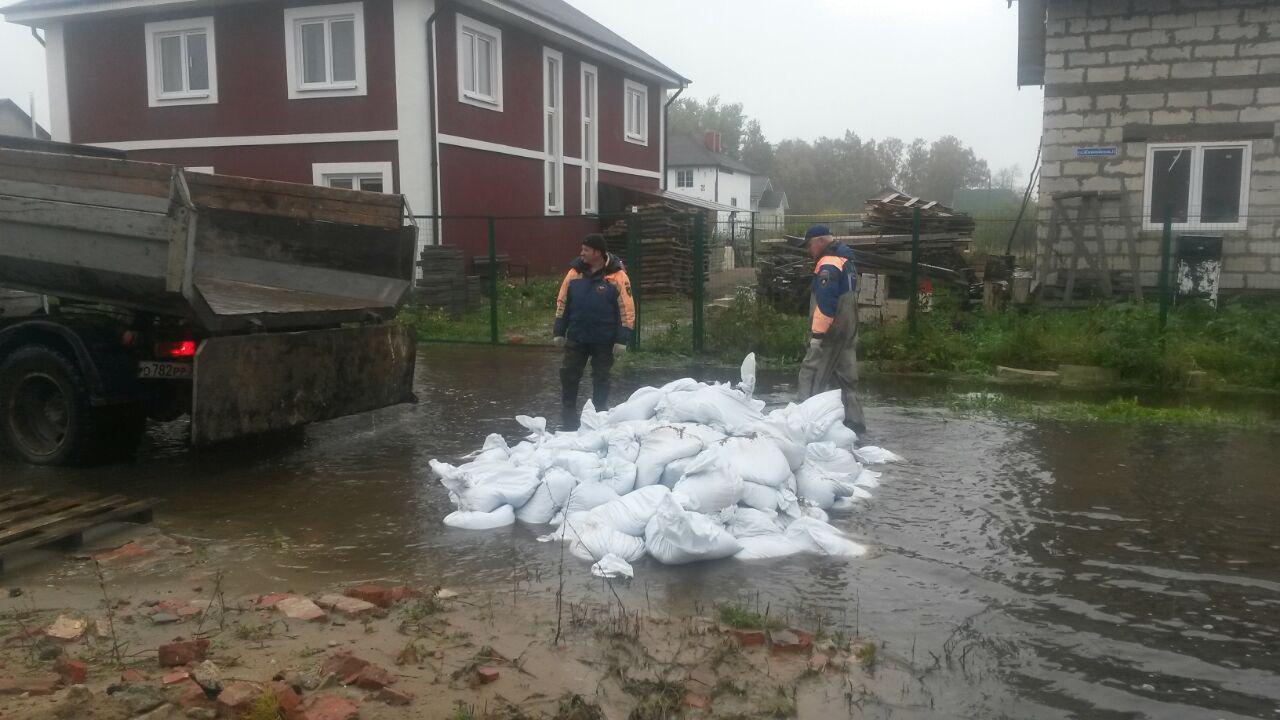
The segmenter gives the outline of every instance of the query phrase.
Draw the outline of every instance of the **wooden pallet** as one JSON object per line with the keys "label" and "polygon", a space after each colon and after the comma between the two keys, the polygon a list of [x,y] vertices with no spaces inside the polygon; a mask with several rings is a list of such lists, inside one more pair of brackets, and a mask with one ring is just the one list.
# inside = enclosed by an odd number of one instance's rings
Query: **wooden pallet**
{"label": "wooden pallet", "polygon": [[130,500],[123,496],[49,496],[10,492],[0,494],[0,573],[4,572],[4,564],[13,555],[48,546],[67,548],[81,546],[85,531],[108,522],[122,521],[147,523],[151,521],[154,500]]}

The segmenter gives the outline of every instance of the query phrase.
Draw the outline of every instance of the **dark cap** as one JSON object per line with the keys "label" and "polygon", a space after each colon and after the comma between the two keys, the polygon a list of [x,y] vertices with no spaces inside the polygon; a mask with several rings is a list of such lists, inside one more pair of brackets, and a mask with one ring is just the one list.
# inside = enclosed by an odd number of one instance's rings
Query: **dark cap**
{"label": "dark cap", "polygon": [[818,237],[829,236],[833,234],[826,225],[816,224],[809,228],[802,239],[798,238],[793,241],[793,245],[797,247],[806,247],[811,239]]}
{"label": "dark cap", "polygon": [[588,234],[580,243],[584,246],[603,253],[607,253],[607,244],[605,238],[602,234]]}

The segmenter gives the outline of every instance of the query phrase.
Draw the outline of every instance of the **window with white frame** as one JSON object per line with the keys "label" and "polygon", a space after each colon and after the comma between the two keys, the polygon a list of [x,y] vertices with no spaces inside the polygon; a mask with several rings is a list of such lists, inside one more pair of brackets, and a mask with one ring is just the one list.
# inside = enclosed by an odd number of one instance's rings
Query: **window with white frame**
{"label": "window with white frame", "polygon": [[677,188],[692,188],[694,184],[694,172],[691,168],[686,170],[677,170],[676,177],[676,184]]}
{"label": "window with white frame", "polygon": [[648,144],[648,89],[645,85],[629,80],[624,80],[624,139],[629,142],[644,145]]}
{"label": "window with white frame", "polygon": [[392,180],[392,162],[368,162],[364,163],[313,163],[313,184],[330,188],[390,193],[394,191]]}
{"label": "window with white frame", "polygon": [[367,94],[365,47],[362,2],[288,8],[284,10],[284,17],[287,73],[290,99],[363,95]]}
{"label": "window with white frame", "polygon": [[598,174],[599,170],[598,137],[598,69],[594,66],[583,63],[581,67],[581,77],[580,86],[581,94],[582,138],[582,205],[584,214],[594,213],[598,212]]}
{"label": "window with white frame", "polygon": [[1182,229],[1243,229],[1247,226],[1251,147],[1250,142],[1208,142],[1204,143],[1161,143],[1148,145],[1145,180],[1144,225],[1146,229],[1156,229],[1163,226],[1166,209],[1171,209],[1174,227]]}
{"label": "window with white frame", "polygon": [[500,29],[458,14],[457,19],[457,56],[459,101],[465,103],[498,111],[502,111],[502,35]]}
{"label": "window with white frame", "polygon": [[217,102],[217,83],[214,22],[212,16],[179,20],[147,23],[145,27],[149,97],[149,106],[154,107],[169,105],[210,104]]}
{"label": "window with white frame", "polygon": [[544,47],[543,52],[544,85],[543,89],[544,111],[544,150],[546,157],[544,164],[545,209],[548,214],[562,214],[564,210],[563,197],[563,70],[563,58],[561,53]]}

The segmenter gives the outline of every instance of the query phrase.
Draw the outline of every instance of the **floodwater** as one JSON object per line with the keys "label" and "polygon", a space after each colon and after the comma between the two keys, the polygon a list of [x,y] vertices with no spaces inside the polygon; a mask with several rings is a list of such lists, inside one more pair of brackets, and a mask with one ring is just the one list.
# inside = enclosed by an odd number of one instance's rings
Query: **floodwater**
{"label": "floodwater", "polygon": [[[874,551],[857,561],[805,557],[750,563],[731,560],[671,569],[643,560],[622,601],[678,614],[703,612],[716,602],[745,601],[779,615],[821,622],[883,643],[882,654],[910,671],[899,695],[885,699],[893,717],[1280,718],[1280,436],[1227,430],[1097,427],[965,417],[946,409],[946,387],[896,382],[866,392],[873,441],[906,456],[908,464],[889,467],[872,503],[834,521]],[[313,426],[300,436],[196,453],[183,447],[181,423],[155,429],[137,464],[86,470],[33,469],[0,461],[6,487],[108,491],[163,499],[155,524],[166,532],[219,545],[235,562],[238,583],[263,591],[287,587],[302,591],[359,579],[386,578],[453,587],[510,587],[513,575],[549,582],[560,560],[559,546],[534,542],[537,530],[523,527],[476,533],[446,529],[439,521],[449,510],[445,490],[428,477],[427,460],[455,458],[476,448],[489,431],[516,436],[515,413],[553,414],[559,405],[556,355],[545,349],[426,346],[420,354],[417,387],[420,403]],[[58,562],[44,562],[9,573],[6,584],[56,582]],[[616,393],[672,379],[675,373],[649,370],[619,374]],[[764,373],[759,394],[781,404],[793,389],[790,375]],[[568,587],[579,596],[608,592],[574,560]]]}

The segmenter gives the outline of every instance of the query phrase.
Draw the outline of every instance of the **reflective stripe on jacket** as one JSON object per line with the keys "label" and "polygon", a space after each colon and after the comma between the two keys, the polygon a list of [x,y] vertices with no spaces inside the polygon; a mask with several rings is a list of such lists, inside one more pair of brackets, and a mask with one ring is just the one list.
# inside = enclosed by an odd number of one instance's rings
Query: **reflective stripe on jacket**
{"label": "reflective stripe on jacket", "polygon": [[856,291],[857,281],[857,273],[851,249],[841,243],[837,242],[829,246],[824,256],[819,258],[815,266],[812,284],[812,299],[811,336],[816,339],[822,339],[827,333],[835,319],[841,296]]}
{"label": "reflective stripe on jacket", "polygon": [[592,273],[588,265],[580,258],[576,259],[563,280],[558,294],[554,335],[577,343],[596,344],[630,343],[635,321],[635,314],[630,281],[620,260],[611,254],[606,257],[606,264],[600,271]]}

